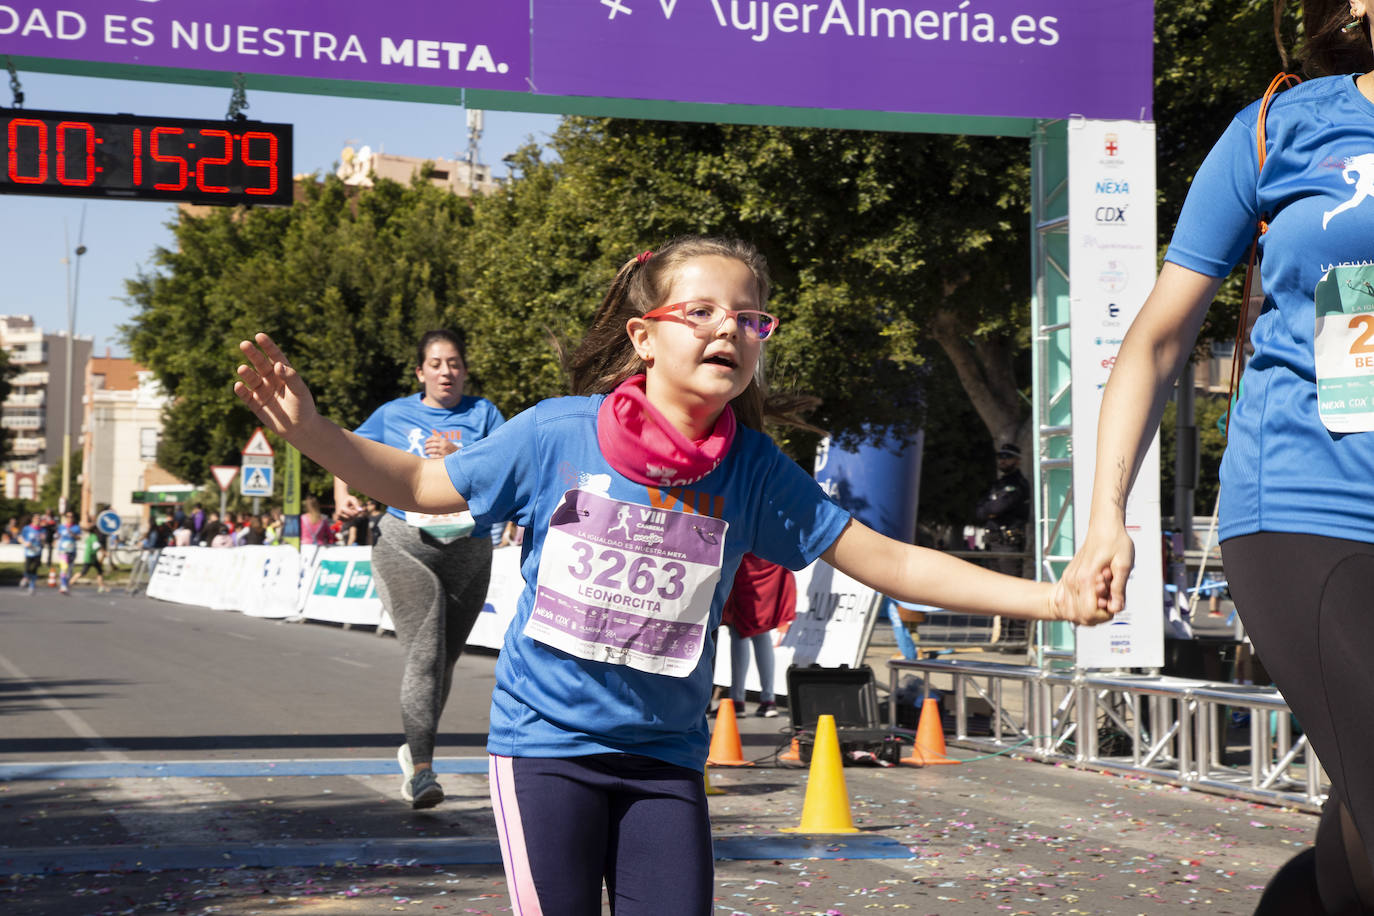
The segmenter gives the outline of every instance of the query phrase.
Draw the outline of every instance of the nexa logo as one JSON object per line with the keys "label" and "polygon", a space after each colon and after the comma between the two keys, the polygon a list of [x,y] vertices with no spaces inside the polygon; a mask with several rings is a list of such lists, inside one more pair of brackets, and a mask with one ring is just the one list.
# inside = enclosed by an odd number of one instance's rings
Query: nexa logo
{"label": "nexa logo", "polygon": [[1113,207],[1105,206],[1096,208],[1094,214],[1095,221],[1099,223],[1112,224],[1125,224],[1126,220],[1126,216],[1125,212],[1128,207]]}
{"label": "nexa logo", "polygon": [[1127,181],[1105,180],[1096,181],[1095,190],[1097,194],[1106,195],[1120,195],[1129,193],[1129,184]]}

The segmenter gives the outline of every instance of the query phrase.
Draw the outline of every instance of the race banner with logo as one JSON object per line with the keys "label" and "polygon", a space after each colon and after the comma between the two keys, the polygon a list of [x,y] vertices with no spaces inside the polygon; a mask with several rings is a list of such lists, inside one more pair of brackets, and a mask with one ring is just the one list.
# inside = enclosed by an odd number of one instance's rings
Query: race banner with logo
{"label": "race banner with logo", "polygon": [[[1070,255],[1074,521],[1075,546],[1080,547],[1085,536],[1093,489],[1098,422],[1103,393],[1127,330],[1154,284],[1156,272],[1155,173],[1155,130],[1152,122],[1077,120],[1068,122]],[[1126,502],[1126,524],[1135,546],[1135,567],[1126,586],[1126,610],[1107,625],[1076,628],[1076,658],[1082,668],[1163,666],[1163,594],[1159,492],[1159,440],[1156,434]]]}
{"label": "race banner with logo", "polygon": [[307,581],[302,612],[306,619],[353,625],[378,626],[381,620],[381,603],[377,595],[372,572],[370,547],[320,547],[316,555],[311,576]]}
{"label": "race banner with logo", "polygon": [[76,62],[74,72],[115,76],[122,65],[231,73],[270,76],[453,88],[499,90],[531,96],[635,98],[676,102],[1029,118],[1088,117],[1149,117],[1152,103],[1152,0],[988,0],[934,3],[923,0],[823,0],[813,3],[734,0],[393,0],[386,4],[300,0],[244,0],[228,5],[184,0],[39,0],[0,4],[0,46],[10,55]]}
{"label": "race banner with logo", "polygon": [[[394,632],[394,625],[382,607],[371,571],[371,550],[367,547],[323,547],[301,554],[289,546],[247,546],[229,549],[194,547],[164,549],[147,587],[149,598],[240,612],[254,616],[282,618],[298,613],[310,620],[368,626]],[[820,561],[795,574],[798,598],[797,618],[786,630],[777,632],[778,695],[786,694],[781,675],[789,664],[859,665],[874,622],[879,596],[872,590]],[[523,588],[520,547],[510,546],[493,551],[492,574],[484,606],[466,645],[500,650]],[[714,678],[720,685],[730,683],[728,643],[718,650]],[[750,689],[758,689],[757,673],[751,666]]]}

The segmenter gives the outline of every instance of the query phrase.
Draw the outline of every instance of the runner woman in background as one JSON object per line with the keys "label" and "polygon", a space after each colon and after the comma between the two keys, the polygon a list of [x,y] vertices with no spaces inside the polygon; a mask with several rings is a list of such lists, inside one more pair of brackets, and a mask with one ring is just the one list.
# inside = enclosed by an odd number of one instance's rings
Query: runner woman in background
{"label": "runner woman in background", "polygon": [[[1079,609],[1121,610],[1135,551],[1123,521],[1127,494],[1217,289],[1248,247],[1258,221],[1266,221],[1261,277],[1266,299],[1249,337],[1253,347],[1229,420],[1228,443],[1221,467],[1220,533],[1225,571],[1248,636],[1299,722],[1332,782],[1314,846],[1295,855],[1269,882],[1256,913],[1272,916],[1374,912],[1374,732],[1367,712],[1374,704],[1370,657],[1374,652],[1374,408],[1374,359],[1369,358],[1374,300],[1374,61],[1367,0],[1311,0],[1303,5],[1307,68],[1317,77],[1274,96],[1260,134],[1258,101],[1238,113],[1193,179],[1155,287],[1126,336],[1103,396],[1088,533],[1063,578]],[[1264,168],[1258,168],[1257,143],[1265,136]]]}
{"label": "runner woman in background", "polygon": [[71,584],[74,585],[93,568],[95,572],[98,592],[104,593],[106,589],[103,574],[102,555],[104,551],[101,541],[101,537],[95,524],[88,519],[79,545],[81,568],[71,579]]}
{"label": "runner woman in background", "polygon": [[64,595],[69,594],[69,585],[76,559],[78,541],[81,535],[81,530],[75,519],[75,514],[71,511],[66,511],[56,531],[56,547],[59,565],[59,592]]}
{"label": "runner woman in background", "polygon": [[39,514],[33,514],[28,524],[21,530],[20,541],[23,546],[24,558],[24,571],[19,584],[21,588],[26,588],[29,594],[34,594],[40,565],[44,538],[42,519]]}
{"label": "runner woman in background", "polygon": [[[490,577],[492,547],[489,524],[476,525],[468,512],[433,515],[392,509],[379,523],[380,538],[372,548],[372,567],[383,606],[390,615],[405,656],[400,702],[405,739],[397,754],[403,774],[402,795],[415,808],[429,808],[445,797],[432,769],[436,732],[451,686],[454,668],[484,602]],[[441,459],[486,437],[505,421],[498,409],[488,400],[463,394],[467,375],[465,346],[460,336],[448,330],[429,330],[417,344],[415,374],[422,391],[381,405],[355,432],[360,436],[429,459]],[[349,490],[349,484],[335,477],[335,504],[341,521],[367,514],[364,506]],[[367,492],[367,481],[359,481],[359,488]]]}

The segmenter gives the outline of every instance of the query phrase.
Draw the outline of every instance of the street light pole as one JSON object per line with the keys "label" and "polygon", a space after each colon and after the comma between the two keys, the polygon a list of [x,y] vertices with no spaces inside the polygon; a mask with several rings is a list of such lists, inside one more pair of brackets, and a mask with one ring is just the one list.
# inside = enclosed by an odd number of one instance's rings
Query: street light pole
{"label": "street light pole", "polygon": [[[74,326],[80,275],[81,257],[88,249],[82,244],[86,211],[84,204],[78,235],[78,245],[74,252],[76,256],[75,283],[70,281],[70,261],[66,258],[62,259],[67,263],[69,280],[68,287],[65,389],[64,394],[64,428],[62,452],[62,486],[59,512],[64,513],[68,510],[71,478],[71,433],[74,362]],[[64,242],[69,243],[64,229]]]}

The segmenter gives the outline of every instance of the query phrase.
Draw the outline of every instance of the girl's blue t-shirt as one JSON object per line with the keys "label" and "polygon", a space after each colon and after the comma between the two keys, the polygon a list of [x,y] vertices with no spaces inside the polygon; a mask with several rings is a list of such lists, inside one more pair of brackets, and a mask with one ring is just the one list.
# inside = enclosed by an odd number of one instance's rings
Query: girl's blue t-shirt
{"label": "girl's blue t-shirt", "polygon": [[[792,569],[802,569],[821,555],[838,537],[851,516],[826,496],[817,483],[761,433],[741,427],[723,461],[704,478],[686,487],[658,488],[637,483],[614,471],[597,447],[596,414],[604,396],[549,399],[518,415],[487,440],[445,458],[450,478],[480,523],[510,518],[529,530],[521,548],[524,585],[496,667],[488,750],[501,756],[562,757],[631,752],[699,770],[705,763],[709,738],[705,715],[711,691],[714,635],[740,559],[746,551]],[[620,579],[627,616],[640,612],[635,594],[670,595],[676,586],[674,564],[604,547],[611,543],[652,542],[677,522],[690,534],[694,544],[658,543],[666,549],[681,546],[685,554],[718,543],[719,576],[710,595],[703,645],[693,667],[678,676],[577,656],[526,635],[535,607],[547,608],[548,590],[535,595],[546,544],[553,543],[551,567],[575,571],[588,559],[588,570]],[[569,511],[593,521],[602,510],[606,538],[597,545],[576,545],[572,551],[550,525],[565,526]],[[587,574],[588,595],[597,593],[594,579]]]}
{"label": "girl's blue t-shirt", "polygon": [[[464,395],[454,408],[436,408],[423,404],[421,394],[417,393],[385,403],[372,413],[354,432],[362,437],[425,457],[424,442],[436,430],[458,446],[460,451],[489,435],[505,422],[498,408],[487,399]],[[490,537],[491,524],[480,524],[471,531],[471,537]],[[389,514],[404,520],[404,512],[388,507]]]}
{"label": "girl's blue t-shirt", "polygon": [[1267,159],[1259,173],[1256,149],[1257,101],[1237,115],[1196,174],[1165,259],[1210,277],[1224,277],[1245,254],[1261,214],[1265,214],[1270,228],[1261,240],[1264,305],[1251,333],[1254,352],[1245,370],[1221,468],[1220,537],[1224,539],[1262,531],[1317,534],[1374,542],[1374,432],[1339,434],[1328,431],[1318,416],[1314,344],[1315,290],[1325,271],[1336,266],[1374,263],[1374,105],[1359,92],[1351,75],[1314,79],[1279,94],[1272,100],[1267,119]]}

